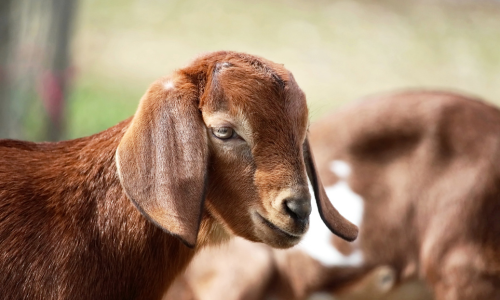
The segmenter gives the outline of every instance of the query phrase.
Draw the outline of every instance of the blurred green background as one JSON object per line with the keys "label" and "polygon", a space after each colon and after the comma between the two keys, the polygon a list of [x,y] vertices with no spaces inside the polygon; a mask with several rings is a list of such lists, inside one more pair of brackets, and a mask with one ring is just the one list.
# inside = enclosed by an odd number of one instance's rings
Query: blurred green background
{"label": "blurred green background", "polygon": [[[235,50],[256,54],[285,65],[292,72],[308,98],[311,115],[313,121],[334,108],[368,94],[403,88],[433,88],[464,91],[500,105],[500,2],[493,1],[385,0],[324,0],[306,1],[284,0],[267,1],[219,0],[211,1],[191,0],[79,0],[76,6],[69,50],[72,75],[68,86],[67,101],[64,111],[64,130],[60,138],[73,138],[92,134],[111,126],[133,114],[142,94],[155,79],[187,64],[197,55],[214,50]],[[29,139],[42,139],[37,133],[42,125],[28,119],[22,122]],[[42,106],[34,104],[26,111],[26,115],[35,116],[43,110]]]}

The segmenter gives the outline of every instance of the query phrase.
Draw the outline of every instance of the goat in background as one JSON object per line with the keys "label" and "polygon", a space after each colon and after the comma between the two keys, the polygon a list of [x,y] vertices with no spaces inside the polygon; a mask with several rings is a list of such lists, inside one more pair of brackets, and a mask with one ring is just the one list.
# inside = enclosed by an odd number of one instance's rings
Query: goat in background
{"label": "goat in background", "polygon": [[[474,98],[446,92],[414,91],[375,96],[348,106],[314,125],[310,137],[317,159],[319,174],[326,185],[334,185],[342,176],[351,189],[363,199],[364,210],[360,227],[360,238],[355,245],[347,245],[336,239],[335,244],[349,252],[359,249],[361,256],[358,268],[359,272],[381,265],[393,267],[398,282],[417,280],[428,286],[438,300],[500,299],[500,192],[500,110]],[[347,165],[347,173],[332,172],[339,163]]]}

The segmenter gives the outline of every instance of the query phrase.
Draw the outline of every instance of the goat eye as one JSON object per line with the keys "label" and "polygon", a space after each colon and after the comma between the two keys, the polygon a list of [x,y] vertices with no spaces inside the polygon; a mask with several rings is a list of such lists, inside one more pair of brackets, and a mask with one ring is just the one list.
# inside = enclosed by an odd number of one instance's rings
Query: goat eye
{"label": "goat eye", "polygon": [[220,139],[227,139],[231,138],[235,134],[233,129],[229,127],[220,127],[216,128],[212,128],[212,132],[214,136]]}

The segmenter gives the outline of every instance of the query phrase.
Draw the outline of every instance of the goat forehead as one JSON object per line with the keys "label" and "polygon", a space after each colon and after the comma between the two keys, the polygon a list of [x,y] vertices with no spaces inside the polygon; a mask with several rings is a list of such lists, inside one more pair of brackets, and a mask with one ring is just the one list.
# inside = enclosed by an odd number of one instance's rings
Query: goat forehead
{"label": "goat forehead", "polygon": [[302,143],[306,133],[308,121],[307,106],[303,103],[299,103],[299,101],[294,101],[296,102],[287,103],[283,106],[273,107],[259,115],[251,115],[248,121],[253,127],[258,129],[255,133],[256,139],[263,140],[261,139],[267,140],[272,139],[272,143],[277,144],[281,142],[287,142]]}
{"label": "goat forehead", "polygon": [[223,62],[218,62],[208,81],[208,92],[204,98],[202,106],[211,111],[225,111],[234,118],[239,119],[239,123],[246,124],[245,128],[256,139],[263,137],[270,136],[275,139],[286,139],[292,137],[301,141],[305,138],[308,120],[308,113],[305,96],[296,83],[292,75],[283,66],[267,61],[252,60],[252,62],[245,61],[239,60],[231,60],[227,63]]}

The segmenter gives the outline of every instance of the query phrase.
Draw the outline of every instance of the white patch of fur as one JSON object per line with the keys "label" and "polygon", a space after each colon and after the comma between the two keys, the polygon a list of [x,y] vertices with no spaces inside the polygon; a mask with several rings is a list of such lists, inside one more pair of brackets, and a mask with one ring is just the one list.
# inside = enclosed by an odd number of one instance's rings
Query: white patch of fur
{"label": "white patch of fur", "polygon": [[164,83],[163,85],[166,90],[174,89],[174,86],[175,88],[173,81],[171,80],[169,80],[165,82]]}
{"label": "white patch of fur", "polygon": [[347,178],[351,173],[351,168],[346,162],[339,160],[335,160],[330,163],[330,170],[341,179],[347,179]]}
{"label": "white patch of fur", "polygon": [[359,195],[352,191],[348,184],[345,180],[341,180],[334,185],[329,187],[325,187],[326,192],[330,200],[335,208],[347,219],[359,227],[361,224],[364,206],[363,199]]}
{"label": "white patch of fur", "polygon": [[[362,253],[357,249],[350,256],[345,256],[341,253],[332,245],[331,240],[332,234],[323,222],[319,214],[316,202],[311,187],[312,203],[312,210],[310,218],[310,226],[307,233],[297,247],[307,253],[325,266],[360,266],[363,262]],[[342,180],[334,185],[325,189],[330,200],[336,209],[347,219],[358,226],[360,226],[363,213],[363,201],[361,197],[353,192],[345,180]],[[332,167],[332,171],[335,170],[347,176],[350,172],[350,168],[347,163],[340,161],[335,161],[331,163]]]}

